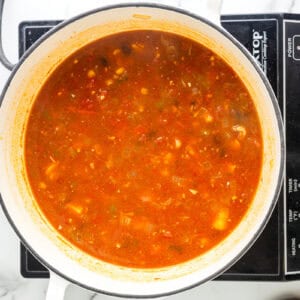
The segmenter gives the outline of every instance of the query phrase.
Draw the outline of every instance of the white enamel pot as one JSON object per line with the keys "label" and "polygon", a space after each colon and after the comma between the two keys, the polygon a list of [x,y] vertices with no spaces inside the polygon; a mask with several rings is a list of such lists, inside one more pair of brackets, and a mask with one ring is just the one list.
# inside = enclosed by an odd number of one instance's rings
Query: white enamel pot
{"label": "white enamel pot", "polygon": [[[190,288],[214,278],[226,270],[243,255],[256,239],[266,224],[276,203],[282,180],[284,161],[284,132],[280,113],[277,102],[269,83],[255,61],[239,43],[218,24],[217,14],[206,8],[205,12],[214,22],[194,14],[187,10],[155,4],[142,4],[138,3],[107,7],[90,12],[61,24],[44,37],[28,51],[14,69],[3,91],[0,118],[0,184],[2,199],[2,206],[8,219],[22,241],[43,264],[50,269],[51,275],[47,299],[63,299],[64,287],[71,282],[98,292],[125,297],[151,298],[172,294]],[[106,35],[136,29],[148,29],[168,31],[190,38],[203,44],[225,60],[241,78],[253,98],[262,127],[263,143],[263,165],[258,188],[253,201],[242,221],[228,237],[208,252],[188,262],[173,266],[156,269],[133,269],[114,265],[95,259],[73,246],[61,237],[51,226],[40,211],[33,197],[26,175],[24,160],[24,134],[29,113],[36,95],[50,73],[68,56],[81,47]],[[219,1],[206,1],[211,4]]]}

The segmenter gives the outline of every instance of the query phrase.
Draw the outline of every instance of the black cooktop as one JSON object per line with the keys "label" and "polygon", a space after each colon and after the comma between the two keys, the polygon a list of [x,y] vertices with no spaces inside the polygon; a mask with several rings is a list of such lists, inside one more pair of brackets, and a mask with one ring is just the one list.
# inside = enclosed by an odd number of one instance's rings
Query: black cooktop
{"label": "black cooktop", "polygon": [[[300,278],[300,200],[298,195],[300,188],[299,168],[300,164],[300,80],[300,15],[281,14],[279,15],[252,15],[226,16],[222,17],[222,26],[235,36],[253,55],[267,76],[278,99],[286,125],[287,147],[286,178],[277,205],[264,231],[249,251],[232,267],[216,279],[219,280],[288,280]],[[41,36],[61,21],[29,21],[19,24],[19,52],[20,56]],[[21,244],[21,273],[24,277],[33,278],[48,277],[50,272]]]}

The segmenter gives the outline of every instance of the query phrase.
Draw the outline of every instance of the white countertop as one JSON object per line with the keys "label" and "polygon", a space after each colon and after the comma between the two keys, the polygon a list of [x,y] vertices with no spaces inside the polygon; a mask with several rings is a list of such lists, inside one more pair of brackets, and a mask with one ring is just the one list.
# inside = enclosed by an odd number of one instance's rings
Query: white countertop
{"label": "white countertop", "polygon": [[[3,38],[4,50],[8,57],[13,62],[17,62],[18,56],[18,25],[21,21],[28,20],[45,20],[66,19],[84,11],[114,2],[113,0],[26,0],[6,0],[3,19]],[[1,239],[0,256],[0,300],[40,300],[45,299],[45,295],[48,283],[47,279],[25,279],[21,276],[19,271],[20,257],[20,242],[8,223],[1,209],[0,210],[0,235]],[[217,282],[215,281],[207,283],[188,291],[172,296],[167,298],[171,300],[188,299],[194,300],[199,299],[211,300],[209,299],[252,300],[267,300],[300,299],[300,282],[296,281],[292,282],[229,282],[231,281]],[[265,13],[279,12],[300,13],[300,0],[223,0],[222,14],[242,14]],[[65,300],[83,300],[92,299],[96,300],[105,299],[118,299],[113,297],[103,295],[99,295],[72,285],[67,290]],[[0,89],[3,86],[10,72],[0,65]],[[202,1],[200,0],[185,0],[188,1]],[[129,1],[118,1],[120,2],[131,2]]]}

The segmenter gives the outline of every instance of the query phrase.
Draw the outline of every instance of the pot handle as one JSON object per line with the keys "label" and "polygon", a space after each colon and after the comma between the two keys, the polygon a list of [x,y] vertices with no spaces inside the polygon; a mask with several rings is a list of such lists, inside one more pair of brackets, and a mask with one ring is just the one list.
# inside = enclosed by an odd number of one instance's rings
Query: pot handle
{"label": "pot handle", "polygon": [[[206,18],[220,27],[220,16],[221,8],[223,0],[184,0],[172,0],[176,6],[178,6],[191,12],[197,14]],[[0,0],[0,61],[8,70],[12,70],[15,65],[9,61],[4,52],[2,42],[2,26],[3,14],[4,4],[5,0]]]}
{"label": "pot handle", "polygon": [[54,272],[50,271],[50,276],[49,283],[46,296],[46,300],[63,300],[65,295],[65,291],[67,287],[70,283],[64,279],[55,274]]}
{"label": "pot handle", "polygon": [[8,58],[6,56],[3,49],[2,36],[2,26],[3,14],[4,4],[5,0],[0,0],[0,61],[7,69],[11,71],[14,68],[14,64],[10,62]]}
{"label": "pot handle", "polygon": [[215,24],[219,26],[221,26],[220,18],[221,14],[221,9],[223,0],[178,0],[176,1],[177,6],[178,6],[193,13],[203,17],[207,19]]}

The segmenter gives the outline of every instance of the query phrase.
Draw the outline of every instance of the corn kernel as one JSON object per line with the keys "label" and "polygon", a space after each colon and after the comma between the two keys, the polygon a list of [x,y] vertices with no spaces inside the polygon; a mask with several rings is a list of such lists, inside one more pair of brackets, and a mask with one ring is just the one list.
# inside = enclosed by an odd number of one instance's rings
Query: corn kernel
{"label": "corn kernel", "polygon": [[208,113],[209,114],[207,114],[204,116],[205,122],[210,123],[214,120],[213,119],[212,115]]}
{"label": "corn kernel", "polygon": [[117,50],[116,48],[113,52],[113,55],[118,55],[121,51],[121,50],[117,48]]}
{"label": "corn kernel", "polygon": [[95,71],[91,69],[87,72],[88,79],[89,78],[94,78],[96,75]]}
{"label": "corn kernel", "polygon": [[111,79],[109,79],[105,81],[106,85],[109,86],[113,84],[113,80]]}
{"label": "corn kernel", "polygon": [[194,195],[198,194],[198,191],[194,189],[189,189],[190,193]]}
{"label": "corn kernel", "polygon": [[120,75],[124,73],[125,69],[124,67],[121,67],[119,68],[114,72],[118,75]]}
{"label": "corn kernel", "polygon": [[182,146],[182,144],[181,140],[180,140],[176,138],[175,141],[175,148],[178,149]]}
{"label": "corn kernel", "polygon": [[227,225],[227,222],[229,214],[228,210],[224,209],[220,211],[219,211],[213,223],[213,228],[220,231],[226,229]]}
{"label": "corn kernel", "polygon": [[148,89],[143,87],[142,89],[141,87],[141,94],[143,95],[147,95],[149,91],[148,90]]}

